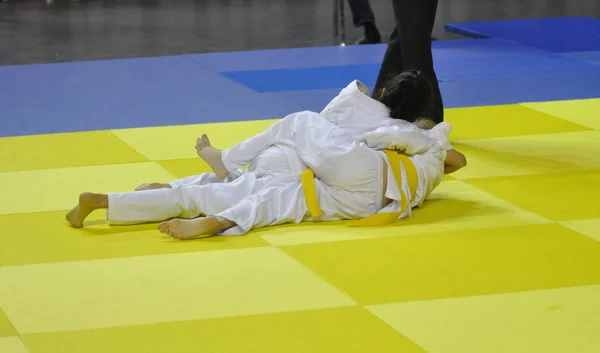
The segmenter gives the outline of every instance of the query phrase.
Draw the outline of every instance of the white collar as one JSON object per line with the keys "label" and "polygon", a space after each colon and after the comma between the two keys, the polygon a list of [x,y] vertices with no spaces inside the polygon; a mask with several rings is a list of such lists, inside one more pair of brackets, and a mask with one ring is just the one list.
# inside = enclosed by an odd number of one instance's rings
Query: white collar
{"label": "white collar", "polygon": [[372,109],[375,113],[379,114],[383,114],[389,116],[389,109],[384,104],[377,100],[370,97],[368,88],[365,84],[358,80],[353,80],[344,90],[351,96],[361,102],[361,106],[365,107],[370,110]]}

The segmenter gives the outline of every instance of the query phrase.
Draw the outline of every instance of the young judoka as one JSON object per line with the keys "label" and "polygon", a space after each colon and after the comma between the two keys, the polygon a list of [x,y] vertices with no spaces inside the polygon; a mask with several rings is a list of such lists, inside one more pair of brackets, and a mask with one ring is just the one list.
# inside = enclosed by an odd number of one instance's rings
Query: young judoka
{"label": "young judoka", "polygon": [[[108,220],[113,224],[128,224],[162,220],[174,217],[194,218],[190,219],[177,219],[161,223],[158,230],[179,239],[188,239],[204,235],[222,234],[243,234],[251,229],[277,224],[315,220],[322,221],[363,218],[373,214],[392,215],[395,219],[404,217],[410,213],[410,208],[419,206],[440,181],[445,167],[448,173],[465,165],[463,161],[453,162],[453,156],[459,152],[444,154],[443,143],[414,135],[409,147],[404,140],[393,137],[386,142],[386,131],[374,132],[366,135],[364,140],[373,144],[381,144],[424,151],[407,160],[396,162],[396,166],[400,168],[401,177],[386,153],[369,148],[363,143],[357,143],[334,127],[327,133],[312,141],[293,127],[299,141],[308,141],[305,145],[300,144],[301,161],[320,178],[312,180],[313,198],[317,200],[317,209],[311,210],[306,188],[311,184],[304,182],[304,174],[288,172],[290,168],[283,159],[283,171],[253,191],[242,191],[247,197],[237,195],[238,183],[244,175],[227,184],[185,185],[171,189],[160,189],[118,194],[81,194],[79,205],[66,217],[75,226],[79,226],[87,214],[98,208],[108,208]],[[255,153],[265,154],[272,146],[261,152],[262,140],[250,140],[222,153],[222,166],[214,169],[235,170]],[[281,120],[287,123],[296,119],[303,125],[311,127],[307,131],[322,130],[318,125],[327,121],[314,114],[308,112]],[[200,193],[192,190],[206,186],[222,187],[221,198],[204,198]],[[218,164],[212,156],[217,155],[219,151],[207,145],[201,146],[200,151],[211,165]],[[257,179],[253,179],[254,185],[261,182]],[[210,216],[196,218],[204,213]],[[273,134],[267,134],[267,138],[272,138]]]}
{"label": "young judoka", "polygon": [[[223,232],[227,234],[242,234],[253,228],[274,224],[307,220],[329,220],[362,218],[382,210],[386,204],[393,205],[410,187],[406,182],[398,184],[402,190],[387,187],[389,178],[398,179],[397,174],[385,172],[388,163],[383,152],[376,151],[364,144],[395,144],[395,148],[411,153],[431,152],[429,158],[437,159],[439,178],[430,179],[411,190],[412,206],[418,206],[442,176],[444,167],[440,152],[448,149],[449,144],[435,140],[435,132],[447,141],[447,133],[442,126],[430,136],[409,127],[415,126],[407,123],[385,127],[397,130],[382,130],[363,135],[363,143],[356,143],[353,136],[323,117],[311,112],[302,112],[286,117],[258,136],[224,152],[222,161],[226,171],[219,168],[220,153],[210,145],[206,138],[199,141],[199,152],[215,169],[217,176],[230,178],[230,183],[221,183],[219,179],[207,175],[188,178],[168,185],[155,184],[142,186],[143,192],[105,195],[85,193],[81,195],[79,204],[66,217],[73,226],[79,227],[90,212],[98,208],[108,208],[108,219],[111,224],[127,224],[162,220],[174,217],[193,218],[203,214],[214,216],[185,220],[178,219],[161,223],[160,230],[177,238],[183,239]],[[306,173],[301,173],[308,167],[320,178],[312,180],[314,190],[318,197],[317,211],[311,210],[306,194]],[[236,168],[251,164],[248,172],[241,174]],[[421,167],[418,172],[411,169],[415,176],[412,180],[422,179],[415,175],[424,171]],[[397,95],[400,91],[392,85],[389,92]],[[394,112],[394,105],[390,104],[388,115]],[[261,156],[265,162],[261,171],[260,164]],[[406,171],[403,167],[403,178]]]}
{"label": "young judoka", "polygon": [[371,132],[379,128],[398,126],[404,129],[416,129],[415,122],[422,127],[432,128],[433,121],[419,119],[422,111],[426,110],[431,99],[431,91],[430,84],[424,76],[417,71],[410,70],[395,76],[388,81],[388,85],[374,95],[379,99],[374,99],[369,95],[368,88],[358,80],[353,81],[338,94],[319,114],[325,119],[342,128],[356,140],[360,138],[366,133]]}
{"label": "young judoka", "polygon": [[[431,88],[425,76],[414,70],[408,70],[397,75],[388,81],[388,85],[381,90],[378,100],[373,99],[369,94],[368,89],[361,81],[355,80],[346,87],[320,112],[320,116],[342,129],[357,141],[366,133],[374,131],[380,128],[397,126],[405,130],[431,129],[434,124],[431,120],[419,120],[420,113],[426,109],[431,97]],[[203,174],[187,178],[168,184],[160,183],[142,184],[135,190],[143,190],[193,184],[198,185],[223,181],[228,182],[233,180],[239,176],[241,171],[237,170],[225,180],[226,172],[217,169],[216,174]],[[210,144],[207,137],[203,135],[196,147]],[[248,170],[253,169],[252,164]]]}
{"label": "young judoka", "polygon": [[[301,159],[309,169],[311,173],[304,172],[299,183],[295,176],[290,179],[282,179],[221,213],[206,217],[189,220],[177,219],[161,223],[158,230],[179,239],[220,233],[236,235],[243,234],[251,229],[284,223],[298,223],[304,221],[356,220],[349,225],[368,226],[389,224],[400,218],[410,215],[412,208],[420,206],[441,181],[444,173],[451,173],[465,166],[466,160],[463,155],[452,149],[448,141],[449,124],[441,123],[428,132],[394,127],[382,128],[364,135],[358,143],[340,129],[315,115],[288,116],[264,132],[225,151],[220,151],[209,145],[200,153],[220,177],[227,177],[228,170],[236,170],[250,161],[265,148],[273,144],[296,145]],[[368,146],[383,149],[392,149],[412,153],[411,157],[391,151],[376,150]],[[319,131],[311,141],[308,131]]]}

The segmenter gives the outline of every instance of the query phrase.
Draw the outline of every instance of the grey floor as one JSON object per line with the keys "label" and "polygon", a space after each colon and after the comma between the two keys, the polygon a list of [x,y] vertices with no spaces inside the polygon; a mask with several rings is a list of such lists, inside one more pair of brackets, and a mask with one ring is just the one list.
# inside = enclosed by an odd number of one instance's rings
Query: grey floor
{"label": "grey floor", "polygon": [[[334,43],[332,14],[333,0],[94,0],[74,2],[67,0],[55,0],[53,4],[47,4],[45,0],[0,1],[0,65],[9,65],[168,55],[176,54],[299,47],[326,46]],[[582,15],[600,18],[600,0],[440,0],[434,36],[440,39],[452,39],[458,37],[444,32],[444,24],[450,22],[532,18]],[[386,39],[394,25],[390,0],[371,0],[377,24]],[[361,36],[362,29],[352,28],[350,11],[346,5],[348,37],[352,42]]]}

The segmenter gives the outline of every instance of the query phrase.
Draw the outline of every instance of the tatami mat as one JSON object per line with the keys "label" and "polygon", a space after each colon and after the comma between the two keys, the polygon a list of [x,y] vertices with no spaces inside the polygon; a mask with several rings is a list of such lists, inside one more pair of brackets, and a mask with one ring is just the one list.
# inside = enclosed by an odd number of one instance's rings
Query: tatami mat
{"label": "tatami mat", "polygon": [[[442,82],[446,107],[446,121],[453,123],[452,144],[467,155],[468,167],[446,178],[412,217],[386,227],[352,228],[341,222],[279,226],[253,231],[242,237],[217,237],[181,243],[159,233],[155,224],[108,227],[103,210],[92,213],[82,230],[69,227],[63,215],[77,203],[79,193],[129,191],[144,182],[165,182],[210,170],[193,149],[197,138],[206,132],[215,146],[223,149],[262,131],[282,115],[324,103],[334,90],[260,94],[216,72],[324,67],[329,57],[332,66],[378,64],[384,46],[361,47],[121,60],[0,69],[16,86],[0,97],[0,136],[0,157],[0,353],[164,353],[200,352],[219,353],[287,352],[344,353],[364,352],[441,353],[600,353],[598,300],[600,280],[600,144],[597,74],[532,77],[522,67],[513,69],[522,76]],[[496,74],[503,68],[491,65],[521,55],[541,55],[540,50],[497,39],[478,41],[439,42],[434,45],[436,59],[448,63],[465,57]],[[327,82],[327,76],[315,81],[305,77],[303,85]],[[300,83],[273,82],[269,89]],[[322,69],[323,75],[349,70]]]}

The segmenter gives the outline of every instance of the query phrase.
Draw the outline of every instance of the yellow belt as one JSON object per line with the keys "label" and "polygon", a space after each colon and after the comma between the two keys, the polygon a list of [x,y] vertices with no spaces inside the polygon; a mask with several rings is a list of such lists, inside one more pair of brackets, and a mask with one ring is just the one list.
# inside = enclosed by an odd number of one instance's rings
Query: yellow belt
{"label": "yellow belt", "polygon": [[[407,208],[411,202],[415,197],[418,184],[418,176],[415,166],[407,155],[391,150],[385,150],[385,153],[388,158],[394,177],[401,195],[401,207],[400,212],[386,213],[379,213],[357,220],[350,221],[348,226],[374,226],[387,225],[395,222]],[[304,171],[301,175],[301,179],[303,187],[304,195],[309,213],[313,219],[317,219],[322,216],[322,211],[319,204],[313,170],[309,168]],[[403,189],[402,182],[402,176],[400,166],[401,162],[405,169],[409,188],[411,192],[411,198],[409,199]]]}

